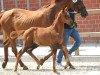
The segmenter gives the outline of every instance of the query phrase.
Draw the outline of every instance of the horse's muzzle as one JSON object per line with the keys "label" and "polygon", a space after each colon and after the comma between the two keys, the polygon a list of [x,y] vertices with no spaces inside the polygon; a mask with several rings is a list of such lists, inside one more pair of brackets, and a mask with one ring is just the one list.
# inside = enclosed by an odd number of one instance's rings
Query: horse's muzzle
{"label": "horse's muzzle", "polygon": [[80,11],[80,15],[84,18],[88,16],[88,12],[84,9],[81,13]]}

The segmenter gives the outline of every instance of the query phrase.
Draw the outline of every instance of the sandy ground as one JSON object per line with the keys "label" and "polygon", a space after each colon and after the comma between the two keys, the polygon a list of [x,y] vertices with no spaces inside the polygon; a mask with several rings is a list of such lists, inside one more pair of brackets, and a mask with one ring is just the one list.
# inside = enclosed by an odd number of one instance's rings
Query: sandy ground
{"label": "sandy ground", "polygon": [[[29,70],[22,70],[22,69],[19,65],[18,70],[17,72],[13,72],[14,66],[15,63],[13,62],[9,62],[6,68],[7,69],[2,69],[0,66],[0,75],[52,75],[50,74],[54,75],[58,75],[58,74],[53,73],[52,68],[52,62],[47,62],[38,70],[36,69],[36,65],[37,66],[35,62],[26,62],[24,63],[28,66]],[[85,63],[81,62],[72,62],[72,63],[75,67],[76,69],[75,70],[69,69],[64,69],[58,66],[56,66],[57,69],[60,74],[59,75],[83,75],[83,74],[86,75],[91,75],[95,74],[96,75],[100,75],[100,62],[94,62],[88,63],[90,62],[83,62]],[[1,66],[1,61],[0,64]]]}
{"label": "sandy ground", "polygon": [[[80,49],[80,56],[74,56],[74,53],[73,53],[71,58],[70,58],[72,63],[75,67],[76,69],[74,70],[70,69],[66,68],[68,69],[65,69],[56,65],[57,70],[60,74],[58,75],[100,75],[100,46],[81,46]],[[1,46],[0,51],[0,75],[57,75],[59,74],[55,74],[52,70],[52,58],[51,58],[45,62],[43,66],[41,66],[39,70],[36,69],[37,65],[32,59],[29,55],[25,54],[23,55],[22,60],[27,66],[28,66],[29,70],[22,70],[22,69],[19,65],[18,67],[18,71],[16,72],[13,71],[15,63],[15,58],[11,50],[10,49],[12,48],[9,48],[9,61],[5,69],[2,69],[2,66],[1,66],[4,59],[3,49]],[[48,52],[50,49],[47,47],[39,47],[38,49],[33,51],[33,53],[37,55],[40,58],[45,55],[49,53]],[[62,64],[64,65],[65,63],[64,58]],[[19,47],[18,49],[20,49]]]}
{"label": "sandy ground", "polygon": [[[3,68],[0,66],[0,75],[52,75],[50,74],[55,75],[91,75],[95,74],[96,75],[100,75],[100,62],[99,58],[100,58],[99,56],[91,56],[85,57],[87,56],[82,56],[74,57],[74,56],[70,58],[72,63],[75,67],[76,68],[75,70],[71,69],[67,69],[69,68],[65,69],[63,68],[58,66],[57,64],[56,67],[57,70],[60,74],[53,73],[52,68],[52,58],[51,58],[45,62],[43,66],[41,66],[39,70],[35,69],[37,68],[37,66],[36,62],[29,57],[27,56],[23,57],[22,56],[22,61],[24,61],[24,63],[28,66],[29,70],[23,70],[19,65],[18,67],[18,71],[16,72],[13,71],[15,63],[15,58],[13,57],[9,57],[10,59],[5,69],[1,69]],[[3,61],[1,58],[3,57],[0,57],[0,64],[1,66]],[[65,63],[64,58],[62,64],[65,65]],[[27,62],[28,61],[30,62]]]}

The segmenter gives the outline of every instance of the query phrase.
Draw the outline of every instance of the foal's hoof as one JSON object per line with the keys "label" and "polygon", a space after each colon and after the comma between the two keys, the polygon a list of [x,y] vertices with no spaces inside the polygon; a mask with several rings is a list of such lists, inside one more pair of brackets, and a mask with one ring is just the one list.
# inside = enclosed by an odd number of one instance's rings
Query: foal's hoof
{"label": "foal's hoof", "polygon": [[5,68],[7,64],[7,62],[3,62],[2,64],[2,68]]}
{"label": "foal's hoof", "polygon": [[27,66],[23,66],[23,70],[28,70],[28,67]]}
{"label": "foal's hoof", "polygon": [[18,71],[16,70],[18,69],[14,69],[14,72]]}
{"label": "foal's hoof", "polygon": [[57,75],[60,74],[57,70],[53,70],[53,72],[57,74]]}
{"label": "foal's hoof", "polygon": [[75,67],[71,65],[72,66],[65,66],[64,69],[68,68],[69,69],[75,69]]}
{"label": "foal's hoof", "polygon": [[38,71],[40,67],[40,66],[39,64],[37,67]]}
{"label": "foal's hoof", "polygon": [[75,67],[71,65],[69,69],[75,69]]}

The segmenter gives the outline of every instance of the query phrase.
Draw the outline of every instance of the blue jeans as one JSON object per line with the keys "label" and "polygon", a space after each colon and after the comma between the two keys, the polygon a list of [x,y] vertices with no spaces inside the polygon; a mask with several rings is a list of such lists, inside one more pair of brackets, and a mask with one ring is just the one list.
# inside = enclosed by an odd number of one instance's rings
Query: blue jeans
{"label": "blue jeans", "polygon": [[[72,28],[74,29],[64,29],[64,43],[67,48],[67,46],[68,40],[70,36],[74,39],[75,42],[74,43],[72,47],[69,51],[69,54],[73,54],[71,53],[73,52],[77,49],[78,49],[81,43],[81,39],[79,34],[76,28]],[[63,55],[62,51],[61,49],[58,53],[57,60],[58,63],[61,63]]]}

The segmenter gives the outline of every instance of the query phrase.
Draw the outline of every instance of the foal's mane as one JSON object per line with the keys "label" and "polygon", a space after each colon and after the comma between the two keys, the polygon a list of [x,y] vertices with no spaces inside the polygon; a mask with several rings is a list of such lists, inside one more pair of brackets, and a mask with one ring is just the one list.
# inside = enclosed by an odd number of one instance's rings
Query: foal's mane
{"label": "foal's mane", "polygon": [[56,24],[56,23],[60,22],[58,21],[62,19],[60,18],[63,13],[63,10],[62,10],[58,12],[57,16],[53,22],[52,25],[53,26],[57,25]]}

